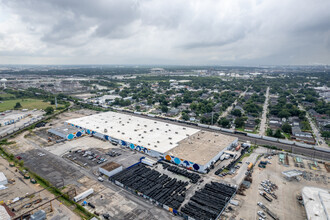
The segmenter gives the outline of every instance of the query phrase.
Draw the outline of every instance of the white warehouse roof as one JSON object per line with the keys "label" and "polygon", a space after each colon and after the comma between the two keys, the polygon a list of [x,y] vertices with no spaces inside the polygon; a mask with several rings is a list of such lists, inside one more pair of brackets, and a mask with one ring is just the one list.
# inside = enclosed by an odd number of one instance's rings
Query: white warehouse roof
{"label": "white warehouse roof", "polygon": [[8,184],[7,178],[6,177],[3,172],[0,172],[0,185],[4,185]]}
{"label": "white warehouse roof", "polygon": [[98,114],[70,120],[66,123],[74,124],[86,129],[89,129],[98,133],[104,134],[117,139],[127,141],[161,153],[164,153],[172,149],[177,146],[179,142],[192,135],[200,131],[201,130],[196,129],[149,119],[113,112],[106,112]]}
{"label": "white warehouse roof", "polygon": [[308,220],[317,220],[330,219],[329,212],[330,214],[330,194],[329,190],[313,187],[304,187],[302,191],[302,195],[307,215]]}

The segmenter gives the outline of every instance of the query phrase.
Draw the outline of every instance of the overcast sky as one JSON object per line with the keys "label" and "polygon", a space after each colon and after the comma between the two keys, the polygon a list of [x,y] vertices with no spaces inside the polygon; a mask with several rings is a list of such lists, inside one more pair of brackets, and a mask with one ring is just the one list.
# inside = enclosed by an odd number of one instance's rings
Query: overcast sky
{"label": "overcast sky", "polygon": [[14,0],[0,0],[0,64],[153,64],[212,65],[256,65],[301,64],[305,65],[318,64],[330,64],[330,0],[198,0]]}

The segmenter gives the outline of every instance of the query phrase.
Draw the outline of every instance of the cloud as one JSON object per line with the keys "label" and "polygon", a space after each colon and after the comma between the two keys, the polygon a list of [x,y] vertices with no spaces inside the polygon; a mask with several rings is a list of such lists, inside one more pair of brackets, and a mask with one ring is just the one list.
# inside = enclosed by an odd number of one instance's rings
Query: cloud
{"label": "cloud", "polygon": [[0,63],[13,62],[9,57],[19,56],[21,63],[25,56],[27,62],[45,62],[57,64],[61,62],[107,64],[196,64],[200,65],[219,64],[302,64],[321,63],[330,64],[330,15],[328,11],[330,4],[328,0],[303,1],[297,0],[289,0],[282,2],[274,0],[171,0],[167,1],[159,0],[97,0],[93,1],[85,0],[46,0],[40,1],[0,0]]}

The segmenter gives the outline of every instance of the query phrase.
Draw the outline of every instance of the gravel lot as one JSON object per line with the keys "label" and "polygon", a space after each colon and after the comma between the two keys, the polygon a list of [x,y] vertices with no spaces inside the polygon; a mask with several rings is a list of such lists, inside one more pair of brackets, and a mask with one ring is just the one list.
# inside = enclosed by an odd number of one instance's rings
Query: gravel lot
{"label": "gravel lot", "polygon": [[[306,219],[305,209],[297,202],[296,197],[301,191],[304,186],[312,186],[329,189],[330,179],[330,175],[326,171],[323,164],[320,164],[320,170],[316,171],[309,169],[307,165],[307,160],[303,160],[306,168],[298,168],[294,166],[293,158],[289,156],[290,164],[287,168],[278,162],[278,156],[274,156],[271,160],[272,164],[268,164],[265,169],[255,167],[252,177],[253,181],[250,188],[245,191],[246,196],[236,195],[235,200],[239,200],[239,207],[231,206],[235,211],[230,212],[226,211],[226,215],[229,216],[235,217],[235,219],[240,219],[251,220],[258,219],[257,212],[262,209],[257,204],[257,202],[261,202],[273,212],[277,214],[280,219]],[[282,172],[290,169],[296,169],[313,173],[318,175],[325,175],[328,179],[327,184],[315,178],[311,180],[307,180],[303,178],[299,181],[294,180],[290,182],[283,177]],[[271,202],[266,201],[266,199],[259,195],[259,189],[261,181],[265,180],[269,179],[279,187],[274,193],[279,197]],[[270,216],[268,216],[269,220]]]}

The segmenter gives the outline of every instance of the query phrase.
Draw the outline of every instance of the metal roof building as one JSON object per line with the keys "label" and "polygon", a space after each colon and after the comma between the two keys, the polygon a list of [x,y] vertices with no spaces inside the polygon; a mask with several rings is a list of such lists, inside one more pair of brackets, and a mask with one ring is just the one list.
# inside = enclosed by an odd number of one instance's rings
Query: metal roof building
{"label": "metal roof building", "polygon": [[198,129],[168,123],[115,112],[107,112],[70,120],[65,123],[70,126],[81,129],[86,133],[105,140],[142,152],[154,157],[163,158],[174,163],[199,172],[206,172],[206,170],[214,161],[218,160],[223,152],[233,145],[237,143],[237,138],[217,133],[202,131]]}
{"label": "metal roof building", "polygon": [[302,171],[294,169],[293,170],[283,171],[282,173],[285,177],[286,179],[291,180],[294,178],[295,178],[302,175],[303,174]]}
{"label": "metal roof building", "polygon": [[71,126],[65,125],[63,126],[49,129],[48,132],[64,139],[70,140],[75,138],[80,137],[85,133],[85,130],[80,127],[76,126]]}
{"label": "metal roof building", "polygon": [[304,202],[304,206],[306,210],[307,218],[307,219],[312,220],[321,220],[330,219],[330,193],[328,188],[328,190],[314,187],[304,187],[302,191],[302,197]]}

